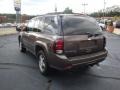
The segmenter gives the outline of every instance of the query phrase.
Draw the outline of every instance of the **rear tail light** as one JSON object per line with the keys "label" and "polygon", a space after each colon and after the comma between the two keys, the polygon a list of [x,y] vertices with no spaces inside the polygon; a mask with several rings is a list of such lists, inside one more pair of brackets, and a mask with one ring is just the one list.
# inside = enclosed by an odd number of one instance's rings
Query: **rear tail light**
{"label": "rear tail light", "polygon": [[58,54],[62,54],[64,50],[64,43],[63,39],[57,39],[52,46],[53,52],[54,52]]}

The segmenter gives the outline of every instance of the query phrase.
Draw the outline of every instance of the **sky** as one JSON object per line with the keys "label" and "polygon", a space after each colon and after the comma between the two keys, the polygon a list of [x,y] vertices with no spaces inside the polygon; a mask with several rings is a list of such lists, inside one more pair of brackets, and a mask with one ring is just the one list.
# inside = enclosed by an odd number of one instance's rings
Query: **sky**
{"label": "sky", "polygon": [[[55,6],[57,6],[57,10],[58,12],[62,11],[67,7],[71,8],[73,11],[74,12],[78,13],[82,13],[84,12],[84,8],[82,4],[85,3],[87,4],[85,8],[85,12],[89,14],[90,13],[100,10],[104,8],[104,0],[21,0],[21,13],[24,14],[33,15],[37,15],[44,14],[50,12],[54,12],[55,8],[54,10]],[[0,13],[14,13],[12,14],[16,13],[14,9],[14,0],[0,0]],[[106,4],[105,6],[108,7],[115,5],[119,5],[120,7],[120,0],[105,0]]]}

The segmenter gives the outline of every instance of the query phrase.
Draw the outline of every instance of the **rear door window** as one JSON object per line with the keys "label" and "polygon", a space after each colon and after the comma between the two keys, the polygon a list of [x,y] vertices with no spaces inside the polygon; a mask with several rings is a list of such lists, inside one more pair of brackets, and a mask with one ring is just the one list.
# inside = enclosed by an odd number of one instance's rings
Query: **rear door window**
{"label": "rear door window", "polygon": [[44,28],[43,32],[47,34],[56,34],[58,29],[58,25],[55,20],[55,17],[53,16],[45,16],[44,21]]}
{"label": "rear door window", "polygon": [[41,32],[41,29],[39,27],[40,21],[37,17],[34,22],[35,22],[33,31],[36,32]]}
{"label": "rear door window", "polygon": [[63,29],[64,35],[78,35],[88,33],[94,34],[99,33],[101,33],[101,30],[99,26],[94,19],[82,17],[67,17],[65,18],[64,16],[63,20],[63,24],[61,25],[63,25]]}
{"label": "rear door window", "polygon": [[28,23],[28,31],[33,31],[34,24],[34,20],[30,20]]}

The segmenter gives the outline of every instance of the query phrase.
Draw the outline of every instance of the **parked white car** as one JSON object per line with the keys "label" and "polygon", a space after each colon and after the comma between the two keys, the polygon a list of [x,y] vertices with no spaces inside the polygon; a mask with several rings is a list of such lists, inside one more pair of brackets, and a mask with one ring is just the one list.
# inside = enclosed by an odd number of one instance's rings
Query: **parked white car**
{"label": "parked white car", "polygon": [[4,25],[0,24],[0,28],[2,28],[2,26]]}
{"label": "parked white car", "polygon": [[106,27],[105,24],[101,23],[98,22],[98,23],[102,30],[105,30]]}
{"label": "parked white car", "polygon": [[97,20],[98,24],[101,28],[103,30],[107,29],[106,28],[105,21],[106,23],[107,19],[100,19],[102,20]]}

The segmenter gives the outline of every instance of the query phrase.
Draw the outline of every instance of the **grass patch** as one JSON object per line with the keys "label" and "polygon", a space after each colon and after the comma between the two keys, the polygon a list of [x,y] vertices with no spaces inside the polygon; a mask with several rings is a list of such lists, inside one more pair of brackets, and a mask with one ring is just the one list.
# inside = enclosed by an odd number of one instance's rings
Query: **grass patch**
{"label": "grass patch", "polygon": [[2,35],[6,35],[18,33],[17,32],[15,28],[0,28],[0,37]]}

